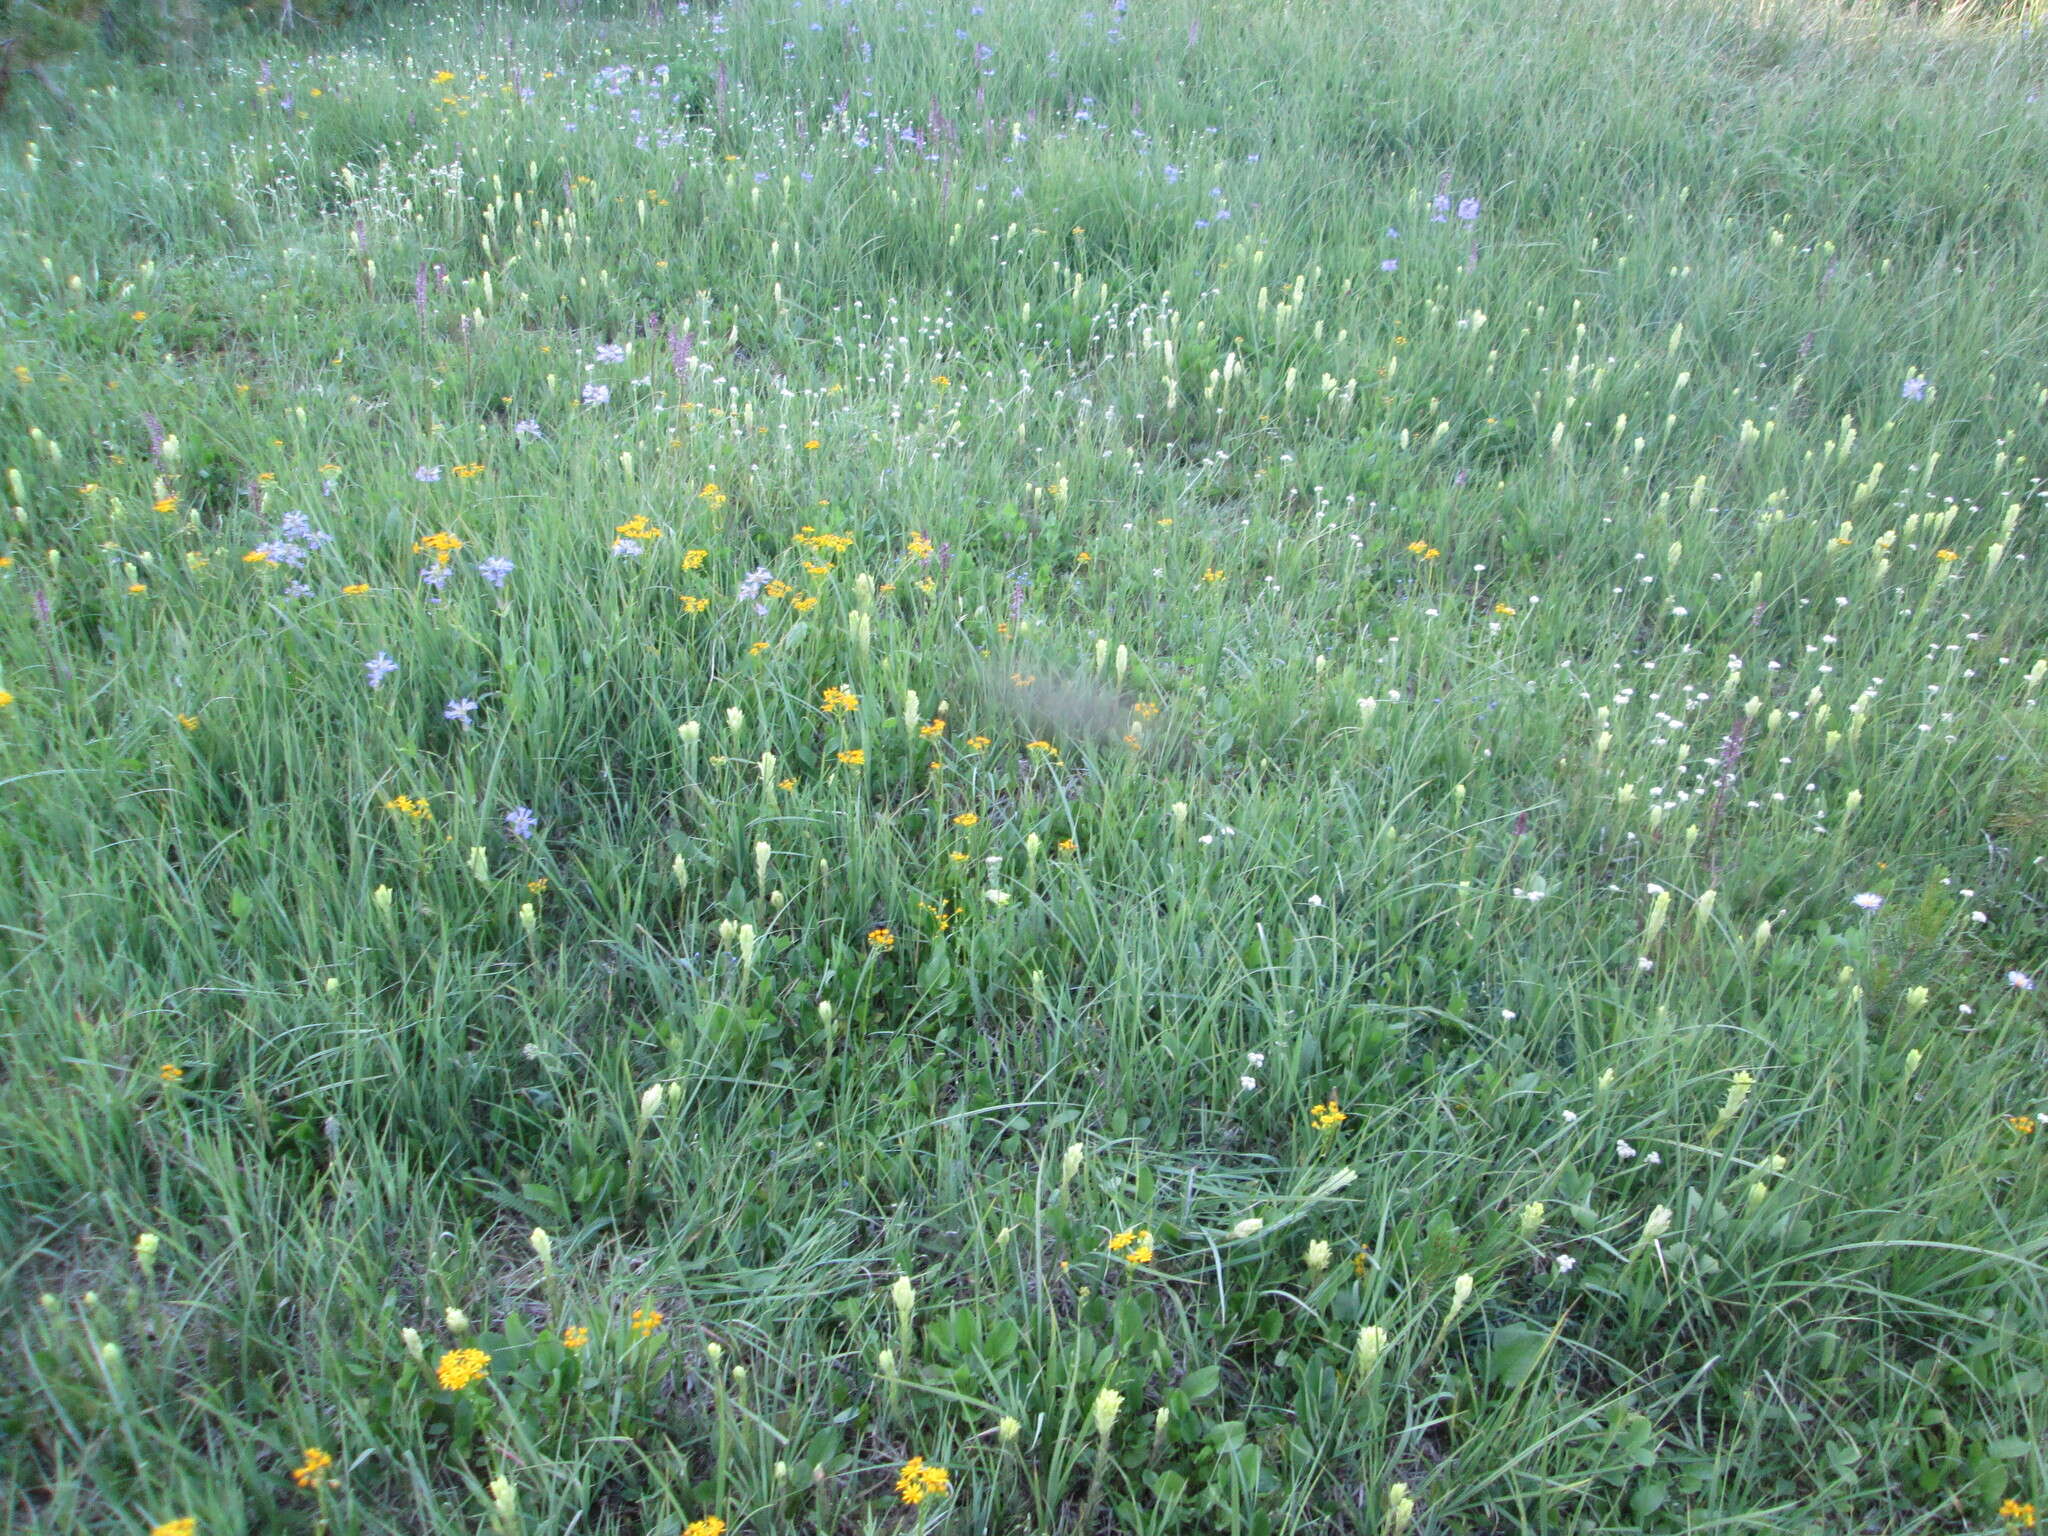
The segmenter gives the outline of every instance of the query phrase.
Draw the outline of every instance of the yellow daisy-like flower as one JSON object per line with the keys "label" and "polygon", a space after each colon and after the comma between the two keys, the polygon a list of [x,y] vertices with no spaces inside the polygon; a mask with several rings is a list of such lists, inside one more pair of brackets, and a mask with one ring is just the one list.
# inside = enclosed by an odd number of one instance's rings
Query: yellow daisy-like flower
{"label": "yellow daisy-like flower", "polygon": [[966,828],[976,826],[980,819],[977,813],[969,812],[964,812],[952,818],[953,824]]}
{"label": "yellow daisy-like flower", "polygon": [[197,1521],[195,1517],[186,1516],[174,1519],[155,1525],[151,1528],[150,1536],[196,1536],[197,1528]]}
{"label": "yellow daisy-like flower", "polygon": [[1959,558],[1956,551],[1944,548],[1936,551],[1935,557],[1942,562],[1953,562]]}
{"label": "yellow daisy-like flower", "polygon": [[727,1528],[725,1520],[715,1516],[709,1516],[689,1523],[684,1527],[683,1536],[721,1536]]}
{"label": "yellow daisy-like flower", "polygon": [[681,568],[686,571],[693,571],[701,568],[708,557],[708,551],[699,547],[685,551],[681,559]]}
{"label": "yellow daisy-like flower", "polygon": [[291,1477],[295,1484],[302,1489],[319,1489],[329,1480],[323,1474],[333,1463],[333,1457],[319,1447],[306,1447],[303,1451],[303,1460],[301,1465],[291,1471]]}
{"label": "yellow daisy-like flower", "polygon": [[826,713],[841,712],[850,713],[857,712],[859,708],[859,697],[849,690],[835,685],[824,689],[822,693],[821,709]]}
{"label": "yellow daisy-like flower", "polygon": [[865,762],[865,754],[863,749],[849,749],[838,751],[836,755],[838,763],[850,766],[862,766]]}
{"label": "yellow daisy-like flower", "polygon": [[153,510],[159,513],[168,514],[175,513],[178,507],[178,498],[174,495],[166,495],[156,500],[153,504]]}
{"label": "yellow daisy-like flower", "polygon": [[1149,1264],[1155,1256],[1151,1232],[1147,1229],[1127,1229],[1116,1234],[1110,1238],[1108,1245],[1111,1252],[1121,1254],[1128,1263],[1134,1266]]}
{"label": "yellow daisy-like flower", "polygon": [[367,594],[371,589],[368,583],[353,583],[342,588],[343,595],[357,596]]}
{"label": "yellow daisy-like flower", "polygon": [[935,739],[943,735],[947,724],[946,720],[942,718],[936,718],[919,727],[919,734],[928,739]]}
{"label": "yellow daisy-like flower", "polygon": [[438,565],[445,566],[451,562],[452,555],[465,547],[463,541],[451,533],[441,531],[429,535],[415,542],[411,549],[414,554],[431,554]]}
{"label": "yellow daisy-like flower", "polygon": [[950,1487],[950,1474],[946,1468],[930,1465],[921,1457],[913,1457],[900,1471],[896,1481],[897,1492],[906,1505],[916,1506],[928,1497],[948,1492]]}
{"label": "yellow daisy-like flower", "polygon": [[436,1375],[440,1386],[447,1391],[460,1392],[476,1381],[487,1377],[491,1357],[487,1352],[474,1348],[463,1348],[442,1353],[437,1362]]}
{"label": "yellow daisy-like flower", "polygon": [[1205,583],[1216,583],[1225,579],[1226,573],[1221,568],[1206,568],[1202,578]]}
{"label": "yellow daisy-like flower", "polygon": [[159,1079],[166,1083],[173,1083],[180,1080],[185,1074],[184,1069],[172,1063],[166,1063],[159,1067]]}
{"label": "yellow daisy-like flower", "polygon": [[657,1309],[649,1307],[636,1308],[631,1316],[630,1325],[633,1332],[640,1338],[645,1338],[650,1336],[661,1328],[665,1320],[664,1315]]}
{"label": "yellow daisy-like flower", "polygon": [[888,927],[877,927],[867,932],[867,941],[871,948],[882,950],[892,949],[896,942],[896,936]]}
{"label": "yellow daisy-like flower", "polygon": [[684,594],[679,594],[679,600],[685,613],[690,614],[700,614],[708,610],[710,602],[707,597]]}
{"label": "yellow daisy-like flower", "polygon": [[564,1348],[572,1351],[581,1349],[587,1345],[590,1335],[588,1327],[577,1325],[564,1327],[559,1340]]}
{"label": "yellow daisy-like flower", "polygon": [[1324,1102],[1312,1105],[1309,1111],[1312,1123],[1318,1131],[1333,1131],[1350,1117],[1340,1109],[1336,1100],[1333,1097]]}
{"label": "yellow daisy-like flower", "polygon": [[200,722],[196,716],[181,713],[176,716],[177,723],[188,732],[197,730]]}

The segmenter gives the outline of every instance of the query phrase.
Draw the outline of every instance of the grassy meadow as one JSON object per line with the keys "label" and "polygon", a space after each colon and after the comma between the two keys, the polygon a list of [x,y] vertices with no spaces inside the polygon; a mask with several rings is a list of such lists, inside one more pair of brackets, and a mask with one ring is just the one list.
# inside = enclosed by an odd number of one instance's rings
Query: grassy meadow
{"label": "grassy meadow", "polygon": [[738,0],[567,14],[450,5],[164,65],[80,58],[63,75],[76,116],[20,81],[0,137],[0,1527],[16,1532],[765,1536],[769,1533],[2010,1533],[2048,1502],[2048,1041],[2036,975],[2048,971],[2048,45],[2029,28],[1820,7],[1181,0]]}

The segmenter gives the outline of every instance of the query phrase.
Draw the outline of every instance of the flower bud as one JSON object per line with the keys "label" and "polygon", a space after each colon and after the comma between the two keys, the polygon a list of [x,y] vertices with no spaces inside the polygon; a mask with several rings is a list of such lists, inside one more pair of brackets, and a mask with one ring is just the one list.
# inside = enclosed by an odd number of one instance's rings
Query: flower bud
{"label": "flower bud", "polygon": [[535,1227],[529,1235],[529,1242],[545,1270],[552,1269],[552,1241],[550,1236],[543,1228]]}
{"label": "flower bud", "polygon": [[1111,1432],[1117,1420],[1124,1402],[1123,1394],[1106,1387],[1099,1391],[1094,1401],[1092,1415],[1095,1431],[1099,1438],[1106,1439]]}
{"label": "flower bud", "polygon": [[160,1236],[153,1232],[143,1232],[135,1239],[134,1254],[137,1263],[146,1278],[151,1273],[160,1244]]}
{"label": "flower bud", "polygon": [[1004,1445],[1013,1444],[1019,1435],[1022,1427],[1020,1421],[1011,1416],[1005,1415],[999,1421],[997,1428],[999,1442]]}
{"label": "flower bud", "polygon": [[401,1329],[401,1342],[408,1356],[417,1362],[424,1362],[424,1348],[421,1336],[415,1328],[405,1327]]}
{"label": "flower bud", "polygon": [[1320,1276],[1330,1267],[1333,1256],[1331,1245],[1324,1239],[1313,1239],[1308,1245],[1304,1259],[1305,1265],[1312,1279]]}
{"label": "flower bud", "polygon": [[459,1336],[467,1332],[470,1327],[470,1321],[465,1312],[459,1308],[451,1306],[445,1309],[444,1316],[445,1323],[450,1332]]}
{"label": "flower bud", "polygon": [[1521,1208],[1518,1219],[1518,1233],[1524,1239],[1530,1238],[1541,1226],[1547,1213],[1545,1204],[1539,1201],[1526,1204]]}
{"label": "flower bud", "polygon": [[1389,1336],[1385,1329],[1377,1326],[1362,1326],[1358,1331],[1354,1354],[1355,1369],[1361,1377],[1368,1376],[1376,1369],[1387,1347]]}

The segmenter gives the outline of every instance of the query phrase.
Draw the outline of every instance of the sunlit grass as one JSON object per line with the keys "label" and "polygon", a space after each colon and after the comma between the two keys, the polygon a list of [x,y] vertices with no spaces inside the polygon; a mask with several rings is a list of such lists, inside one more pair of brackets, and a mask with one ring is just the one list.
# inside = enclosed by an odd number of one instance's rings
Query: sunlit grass
{"label": "sunlit grass", "polygon": [[0,538],[0,925],[8,1051],[0,1115],[11,1352],[0,1416],[9,1521],[40,1530],[610,1531],[1992,1531],[2024,1528],[2044,1481],[2048,1227],[2040,1148],[2048,604],[2036,563],[2048,394],[2041,52],[2021,31],[1683,9],[980,7],[799,6],[540,19],[493,11],[189,71],[78,64],[75,122],[18,99],[1,189],[7,516]]}

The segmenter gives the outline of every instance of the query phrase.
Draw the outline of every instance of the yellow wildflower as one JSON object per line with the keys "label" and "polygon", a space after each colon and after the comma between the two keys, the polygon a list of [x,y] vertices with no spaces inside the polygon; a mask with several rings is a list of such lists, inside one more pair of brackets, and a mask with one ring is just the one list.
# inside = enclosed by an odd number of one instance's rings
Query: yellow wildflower
{"label": "yellow wildflower", "polygon": [[630,1322],[631,1329],[638,1337],[645,1338],[650,1336],[662,1326],[665,1320],[664,1314],[652,1307],[637,1308],[632,1314]]}
{"label": "yellow wildflower", "polygon": [[301,1489],[318,1489],[328,1481],[322,1474],[333,1462],[333,1457],[318,1447],[306,1447],[303,1451],[303,1463],[291,1472],[292,1481]]}
{"label": "yellow wildflower", "polygon": [[896,1481],[897,1492],[905,1504],[915,1506],[930,1496],[949,1492],[950,1475],[947,1469],[927,1464],[923,1457],[913,1457],[901,1470]]}
{"label": "yellow wildflower", "polygon": [[476,1381],[487,1377],[491,1356],[485,1351],[474,1348],[463,1348],[442,1353],[437,1362],[436,1375],[440,1386],[447,1391],[460,1392]]}

